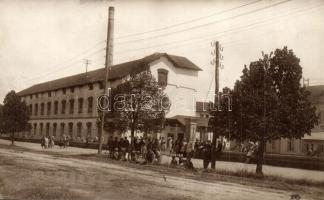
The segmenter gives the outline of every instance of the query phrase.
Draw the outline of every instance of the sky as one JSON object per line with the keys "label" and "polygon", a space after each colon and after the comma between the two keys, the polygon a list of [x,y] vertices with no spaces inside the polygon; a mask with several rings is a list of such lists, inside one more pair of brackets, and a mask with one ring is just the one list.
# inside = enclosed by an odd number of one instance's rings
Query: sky
{"label": "sky", "polygon": [[10,90],[19,91],[35,84],[75,74],[82,73],[86,70],[84,59],[90,59],[88,70],[92,70],[104,67],[105,43],[107,31],[108,6],[115,6],[114,49],[114,64],[138,59],[156,52],[166,53],[186,57],[202,69],[195,85],[198,89],[197,99],[203,101],[211,99],[214,86],[214,66],[210,64],[212,47],[210,43],[218,40],[223,48],[222,55],[222,63],[223,69],[220,69],[220,88],[227,86],[232,88],[236,80],[240,78],[244,65],[256,60],[262,56],[261,52],[269,53],[277,48],[287,46],[295,52],[296,56],[300,58],[303,69],[303,76],[310,79],[310,85],[324,84],[323,66],[324,60],[324,29],[324,1],[316,0],[203,0],[196,1],[190,0],[164,0],[160,1],[136,0],[68,0],[64,1],[44,0],[0,0],[0,103]]}

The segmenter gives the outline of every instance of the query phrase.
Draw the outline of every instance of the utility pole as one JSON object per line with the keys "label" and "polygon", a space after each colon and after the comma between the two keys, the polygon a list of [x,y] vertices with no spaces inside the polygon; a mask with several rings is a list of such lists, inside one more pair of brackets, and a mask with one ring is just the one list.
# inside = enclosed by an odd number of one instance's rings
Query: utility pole
{"label": "utility pole", "polygon": [[[108,21],[106,46],[106,50],[105,69],[106,73],[105,75],[104,86],[104,90],[103,95],[106,95],[108,90],[107,85],[108,87],[108,74],[112,65],[113,61],[113,40],[114,20],[114,7],[109,7],[108,16]],[[103,137],[104,127],[105,118],[106,110],[102,110],[101,123],[101,125],[99,133],[99,139],[98,154],[101,154],[102,150]]]}
{"label": "utility pole", "polygon": [[86,76],[87,78],[88,66],[90,63],[91,65],[91,61],[88,59],[84,59],[84,61],[86,68]]}
{"label": "utility pole", "polygon": [[[309,87],[309,80],[310,82],[309,78],[307,79],[306,80],[303,76],[303,86],[307,87],[308,85]],[[307,83],[307,84],[306,85],[306,83]]]}
{"label": "utility pole", "polygon": [[[212,54],[214,57],[211,62],[212,65],[215,65],[215,91],[214,106],[216,106],[219,102],[218,103],[219,93],[219,68],[222,67],[220,60],[222,59],[222,56],[220,55],[220,51],[222,51],[222,49],[218,41],[213,41],[211,44],[214,49],[213,48]],[[217,134],[215,130],[213,132],[211,155],[211,169],[215,170],[216,164],[216,148]],[[217,110],[216,112],[218,112],[218,107]]]}

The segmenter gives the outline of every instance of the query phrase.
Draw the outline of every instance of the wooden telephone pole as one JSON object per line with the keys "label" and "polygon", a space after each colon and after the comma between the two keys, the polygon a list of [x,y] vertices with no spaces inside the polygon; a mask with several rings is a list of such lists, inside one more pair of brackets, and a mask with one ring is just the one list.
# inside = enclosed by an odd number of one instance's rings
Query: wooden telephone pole
{"label": "wooden telephone pole", "polygon": [[[215,65],[215,91],[214,106],[217,106],[218,101],[219,89],[219,69],[221,66],[220,61],[221,57],[220,52],[221,50],[220,45],[218,41],[215,41],[211,43],[212,47],[214,47],[214,50],[212,51],[212,55],[215,56],[212,61],[211,63],[214,65]],[[217,133],[214,129],[213,132],[212,144],[211,155],[211,169],[215,170],[216,164],[216,149]]]}
{"label": "wooden telephone pole", "polygon": [[[105,75],[104,86],[104,90],[103,94],[106,95],[108,90],[107,85],[108,87],[108,74],[113,62],[113,39],[114,19],[114,7],[109,7],[108,16],[108,28],[107,32],[106,49],[105,69],[106,73]],[[102,111],[101,121],[100,125],[101,125],[99,132],[99,139],[98,154],[101,154],[102,150],[103,137],[104,127],[105,117],[106,111],[104,108]]]}

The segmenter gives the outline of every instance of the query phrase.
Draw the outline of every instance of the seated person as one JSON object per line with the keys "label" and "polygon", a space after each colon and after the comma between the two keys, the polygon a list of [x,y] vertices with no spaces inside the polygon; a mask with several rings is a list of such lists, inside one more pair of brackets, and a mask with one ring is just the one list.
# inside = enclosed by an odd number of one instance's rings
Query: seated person
{"label": "seated person", "polygon": [[191,170],[195,170],[195,169],[191,160],[191,158],[188,158],[186,162],[184,163],[184,167],[187,169]]}
{"label": "seated person", "polygon": [[175,156],[172,156],[171,164],[169,165],[173,166],[177,166],[178,165],[178,161],[177,161]]}

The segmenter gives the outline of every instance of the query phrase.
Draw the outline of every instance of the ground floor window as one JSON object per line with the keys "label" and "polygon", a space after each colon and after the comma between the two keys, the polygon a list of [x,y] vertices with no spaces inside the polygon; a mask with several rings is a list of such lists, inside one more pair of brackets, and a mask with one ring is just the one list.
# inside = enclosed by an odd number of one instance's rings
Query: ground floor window
{"label": "ground floor window", "polygon": [[73,123],[71,122],[68,124],[69,128],[69,132],[68,132],[70,137],[72,137],[73,131]]}
{"label": "ground floor window", "polygon": [[91,131],[92,127],[92,123],[90,122],[88,122],[87,125],[87,135],[90,136],[91,136],[91,135],[92,129]]}
{"label": "ground floor window", "polygon": [[81,139],[82,128],[82,124],[80,121],[77,125],[77,137],[80,137]]}

